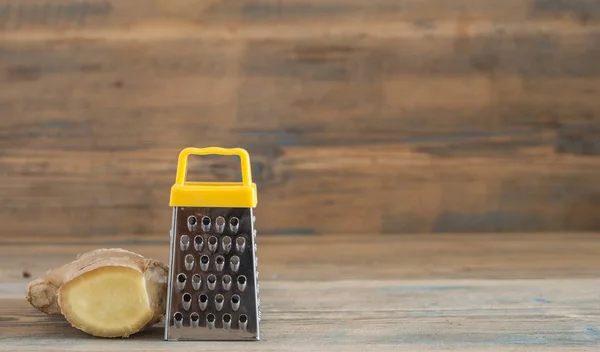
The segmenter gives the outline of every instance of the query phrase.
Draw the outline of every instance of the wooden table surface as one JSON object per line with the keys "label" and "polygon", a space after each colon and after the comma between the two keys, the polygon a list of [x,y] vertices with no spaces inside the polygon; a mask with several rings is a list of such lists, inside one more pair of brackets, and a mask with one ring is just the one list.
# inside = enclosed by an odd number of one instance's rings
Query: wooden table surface
{"label": "wooden table surface", "polygon": [[88,336],[72,328],[60,317],[48,317],[32,308],[24,299],[24,289],[27,282],[44,273],[48,268],[71,260],[79,253],[96,248],[118,246],[166,261],[169,255],[166,236],[152,236],[137,240],[125,237],[84,238],[0,238],[0,350],[71,351],[97,351],[116,350],[139,351],[175,350],[246,351],[310,351],[487,350],[491,351],[526,350],[586,350],[600,347],[600,233],[564,233],[559,234],[489,234],[322,236],[267,236],[259,239],[259,268],[263,313],[262,340],[258,342],[164,342],[161,325],[127,339],[101,339]]}

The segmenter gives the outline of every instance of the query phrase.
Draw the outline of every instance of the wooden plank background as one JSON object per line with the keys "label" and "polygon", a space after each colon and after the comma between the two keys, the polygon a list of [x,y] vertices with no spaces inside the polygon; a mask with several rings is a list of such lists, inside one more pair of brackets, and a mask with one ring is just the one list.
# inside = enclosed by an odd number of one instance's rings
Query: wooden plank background
{"label": "wooden plank background", "polygon": [[[46,236],[138,236],[167,233],[170,225],[169,189],[174,180],[177,154],[184,146],[239,146],[249,149],[259,190],[258,227],[262,234],[387,233],[546,231],[591,231],[600,229],[600,73],[600,2],[593,0],[371,0],[237,1],[99,0],[75,1],[4,0],[0,2],[0,186],[2,237],[19,237],[36,233]],[[204,180],[235,179],[239,171],[231,158],[193,159],[193,177]]]}

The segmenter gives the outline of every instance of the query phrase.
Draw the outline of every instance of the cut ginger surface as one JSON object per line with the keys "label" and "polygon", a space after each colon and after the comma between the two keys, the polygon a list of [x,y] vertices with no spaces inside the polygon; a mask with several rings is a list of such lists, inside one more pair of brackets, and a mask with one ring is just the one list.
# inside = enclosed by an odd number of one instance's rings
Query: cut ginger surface
{"label": "cut ginger surface", "polygon": [[122,249],[101,249],[80,255],[77,259],[60,267],[49,270],[44,276],[33,281],[27,286],[27,300],[36,308],[48,314],[62,314],[72,326],[92,335],[102,337],[126,337],[143,330],[157,323],[165,316],[168,268],[165,264]]}

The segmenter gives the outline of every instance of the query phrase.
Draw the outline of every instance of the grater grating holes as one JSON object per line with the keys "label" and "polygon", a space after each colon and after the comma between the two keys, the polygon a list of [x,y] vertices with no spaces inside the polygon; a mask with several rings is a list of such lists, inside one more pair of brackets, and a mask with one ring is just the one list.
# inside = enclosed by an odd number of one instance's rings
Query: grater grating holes
{"label": "grater grating holes", "polygon": [[220,255],[216,257],[215,262],[215,266],[217,271],[222,271],[224,267],[225,260],[223,256]]}
{"label": "grater grating holes", "polygon": [[246,330],[248,319],[246,315],[245,314],[241,314],[239,318],[239,326],[240,330]]}
{"label": "grater grating holes", "polygon": [[231,237],[227,236],[225,236],[222,238],[221,245],[222,249],[225,254],[228,254],[231,249],[232,245],[232,241]]}
{"label": "grater grating holes", "polygon": [[231,304],[233,311],[237,311],[239,309],[240,303],[240,296],[236,294],[233,294],[231,298]]}
{"label": "grater grating holes", "polygon": [[237,251],[241,253],[244,252],[246,244],[246,241],[244,237],[239,236],[239,237],[236,238],[236,247]]}
{"label": "grater grating holes", "polygon": [[231,232],[235,233],[233,234],[237,233],[237,232],[239,228],[239,219],[236,217],[232,217],[231,219],[230,217],[229,225]]}
{"label": "grater grating holes", "polygon": [[208,296],[207,295],[203,293],[204,294],[200,294],[198,299],[198,303],[201,310],[205,310],[207,307],[208,300]]}
{"label": "grater grating holes", "polygon": [[215,252],[217,249],[218,240],[217,237],[213,236],[210,236],[208,240],[208,248],[210,252]]}
{"label": "grater grating holes", "polygon": [[217,280],[215,275],[214,274],[210,274],[207,279],[207,285],[210,290],[214,290],[216,286],[216,280]]}
{"label": "grater grating holes", "polygon": [[215,221],[215,232],[219,234],[223,233],[225,226],[225,218],[221,216],[218,216]]}
{"label": "grater grating holes", "polygon": [[203,236],[198,235],[194,237],[194,246],[195,250],[199,252],[202,251],[204,242]]}
{"label": "grater grating holes", "polygon": [[211,224],[211,220],[210,217],[206,216],[205,215],[202,219],[201,223],[202,223],[201,227],[204,232],[206,232],[210,231]]}
{"label": "grater grating holes", "polygon": [[231,276],[227,275],[224,275],[222,279],[222,286],[224,290],[228,290],[231,288],[231,284],[232,280]]}
{"label": "grater grating holes", "polygon": [[228,329],[230,328],[231,324],[231,315],[226,313],[227,314],[224,314],[222,318],[223,322],[223,328]]}
{"label": "grater grating holes", "polygon": [[177,281],[176,285],[178,290],[180,291],[184,289],[187,280],[187,276],[185,274],[181,273],[177,275]]}
{"label": "grater grating holes", "polygon": [[186,311],[190,309],[192,297],[191,294],[187,293],[184,293],[182,296],[182,306]]}
{"label": "grater grating holes", "polygon": [[184,265],[186,269],[186,270],[190,271],[194,268],[195,260],[193,256],[194,255],[188,254],[185,257],[184,262],[185,260]]}
{"label": "grater grating holes", "polygon": [[206,315],[207,327],[210,328],[214,328],[215,322],[215,315],[211,313],[210,313]]}
{"label": "grater grating holes", "polygon": [[199,290],[201,285],[201,280],[202,282],[201,276],[197,274],[194,274],[192,277],[192,286],[194,290]]}
{"label": "grater grating holes", "polygon": [[182,251],[186,251],[189,247],[190,241],[189,236],[185,235],[182,235],[180,238],[180,248]]}
{"label": "grater grating holes", "polygon": [[183,322],[183,314],[179,312],[176,312],[174,315],[174,323],[176,327],[181,327]]}
{"label": "grater grating holes", "polygon": [[197,218],[193,215],[192,215],[187,218],[187,224],[188,230],[192,232],[196,232],[197,230],[197,224],[198,226]]}
{"label": "grater grating holes", "polygon": [[215,307],[217,311],[221,311],[223,307],[224,301],[224,296],[221,294],[217,294],[215,297]]}
{"label": "grater grating holes", "polygon": [[200,267],[202,271],[207,271],[209,266],[209,262],[210,260],[208,255],[202,255],[200,259]]}
{"label": "grater grating holes", "polygon": [[191,326],[194,327],[198,327],[199,325],[199,321],[200,317],[199,314],[194,312],[195,313],[191,313],[190,316]]}
{"label": "grater grating holes", "polygon": [[240,262],[240,258],[237,256],[232,256],[230,259],[230,267],[233,272],[237,272],[239,269]]}
{"label": "grater grating holes", "polygon": [[237,285],[239,290],[243,292],[244,291],[246,287],[247,281],[246,277],[244,275],[240,275],[237,279]]}

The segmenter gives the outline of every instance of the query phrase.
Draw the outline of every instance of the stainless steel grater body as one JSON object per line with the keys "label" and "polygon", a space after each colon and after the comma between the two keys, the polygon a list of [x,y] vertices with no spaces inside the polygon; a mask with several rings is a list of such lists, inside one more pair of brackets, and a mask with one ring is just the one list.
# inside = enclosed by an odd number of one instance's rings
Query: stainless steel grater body
{"label": "stainless steel grater body", "polygon": [[165,325],[165,340],[259,340],[260,307],[256,250],[256,235],[252,208],[190,207],[173,207],[173,219],[170,240],[170,266]]}

